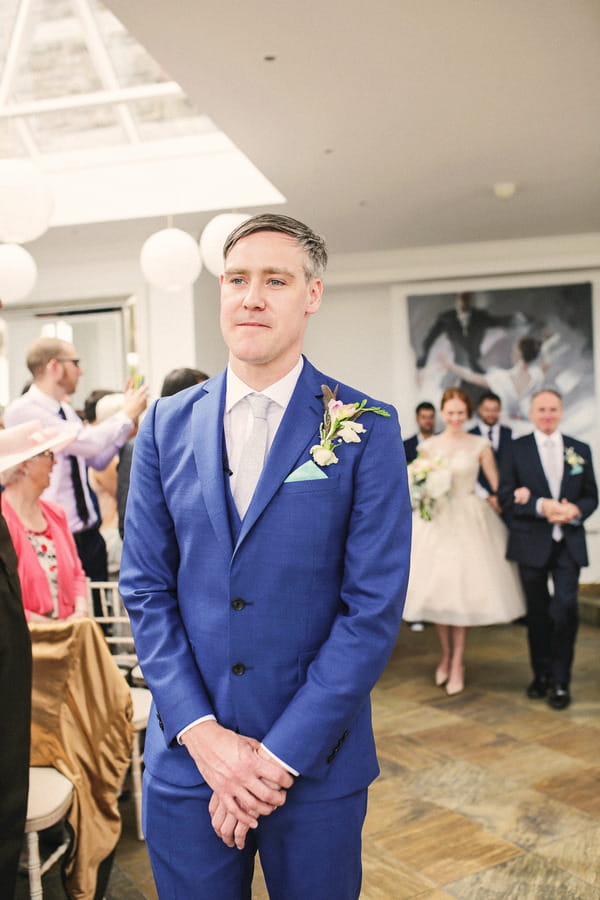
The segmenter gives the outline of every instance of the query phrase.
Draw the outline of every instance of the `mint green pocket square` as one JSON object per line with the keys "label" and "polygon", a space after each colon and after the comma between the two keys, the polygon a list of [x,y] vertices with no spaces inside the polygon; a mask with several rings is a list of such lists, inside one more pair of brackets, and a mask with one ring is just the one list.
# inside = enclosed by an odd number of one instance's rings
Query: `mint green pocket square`
{"label": "mint green pocket square", "polygon": [[309,460],[296,469],[286,478],[284,483],[289,483],[293,482],[314,480],[327,478],[327,475],[311,460]]}

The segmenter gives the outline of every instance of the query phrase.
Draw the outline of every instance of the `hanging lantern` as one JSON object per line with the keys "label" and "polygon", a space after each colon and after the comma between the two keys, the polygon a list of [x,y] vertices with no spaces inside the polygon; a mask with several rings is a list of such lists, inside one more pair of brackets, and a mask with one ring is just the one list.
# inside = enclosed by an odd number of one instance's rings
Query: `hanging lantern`
{"label": "hanging lantern", "polygon": [[205,266],[215,276],[220,276],[223,271],[223,247],[226,239],[233,230],[251,217],[250,214],[230,213],[216,215],[205,227],[200,238],[200,247],[203,261]]}
{"label": "hanging lantern", "polygon": [[0,244],[0,300],[5,305],[25,299],[34,288],[37,278],[37,267],[34,259],[28,251],[15,243]]}
{"label": "hanging lantern", "polygon": [[24,160],[5,159],[0,161],[0,242],[19,244],[34,240],[46,232],[49,226],[53,207],[53,195],[48,181],[42,172],[33,164]]}
{"label": "hanging lantern", "polygon": [[140,265],[145,279],[153,286],[168,292],[176,292],[194,283],[200,273],[202,265],[198,244],[190,234],[177,228],[166,228],[150,236],[143,245],[140,256]]}

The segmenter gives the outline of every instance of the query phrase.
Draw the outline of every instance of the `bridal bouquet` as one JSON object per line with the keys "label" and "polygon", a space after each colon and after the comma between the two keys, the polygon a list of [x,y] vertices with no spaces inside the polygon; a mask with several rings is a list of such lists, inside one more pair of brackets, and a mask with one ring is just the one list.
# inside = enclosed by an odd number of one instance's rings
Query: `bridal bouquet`
{"label": "bridal bouquet", "polygon": [[409,485],[412,509],[419,509],[420,517],[426,521],[431,521],[433,517],[433,509],[436,501],[449,492],[451,484],[451,474],[445,461],[441,457],[431,458],[423,456],[419,456],[408,465]]}

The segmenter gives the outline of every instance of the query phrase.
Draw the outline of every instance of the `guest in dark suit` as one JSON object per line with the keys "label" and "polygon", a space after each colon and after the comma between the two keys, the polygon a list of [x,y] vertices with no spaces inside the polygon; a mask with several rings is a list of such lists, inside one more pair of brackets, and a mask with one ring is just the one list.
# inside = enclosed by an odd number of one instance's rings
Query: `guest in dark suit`
{"label": "guest in dark suit", "polygon": [[[512,429],[500,424],[501,406],[500,397],[492,391],[488,391],[479,398],[477,409],[477,423],[470,433],[487,437],[492,445],[497,467],[500,471],[503,459],[510,452],[512,437]],[[482,470],[480,470],[476,490],[479,496],[486,500],[496,512],[500,513],[500,508],[497,498]]]}
{"label": "guest in dark suit", "polygon": [[422,368],[426,365],[429,351],[436,340],[441,334],[446,334],[452,345],[457,363],[468,366],[475,371],[481,373],[485,371],[480,362],[481,345],[486,332],[489,328],[501,326],[506,327],[514,321],[513,315],[495,316],[485,310],[472,306],[472,292],[462,292],[457,295],[455,307],[440,313],[424,339],[422,352],[417,361],[417,367]]}
{"label": "guest in dark suit", "polygon": [[[526,692],[531,699],[548,698],[549,705],[558,710],[569,706],[571,673],[578,622],[577,596],[580,567],[589,564],[583,522],[597,508],[598,495],[589,446],[558,431],[563,412],[561,394],[552,390],[544,390],[533,396],[530,414],[534,432],[513,442],[510,455],[503,466],[499,496],[501,508],[512,508],[512,512],[507,557],[518,562],[528,607],[527,620],[530,655],[534,678]],[[554,597],[548,591],[548,575],[553,579]]]}
{"label": "guest in dark suit", "polygon": [[[411,514],[400,431],[393,407],[377,408],[359,391],[337,383],[314,368],[301,354],[306,324],[320,306],[326,257],[324,241],[304,224],[285,216],[269,213],[246,220],[226,240],[221,281],[221,329],[230,354],[228,369],[203,384],[158,401],[146,416],[136,440],[129,493],[120,586],[131,617],[140,662],[154,701],[145,744],[144,802],[145,834],[160,896],[234,900],[250,897],[255,855],[258,849],[270,897],[291,900],[357,900],[361,879],[361,833],[368,785],[378,773],[368,696],[395,643],[407,585],[410,551]],[[343,422],[365,400],[361,421]]]}
{"label": "guest in dark suit", "polygon": [[[2,730],[0,740],[0,896],[9,900],[14,897],[19,857],[23,842],[28,793],[31,695],[31,644],[23,607],[17,569],[18,562],[5,520],[0,512],[0,701],[2,709]],[[39,427],[39,421],[0,431],[0,472],[21,461],[30,436]]]}
{"label": "guest in dark suit", "polygon": [[417,405],[415,413],[418,432],[409,438],[403,441],[407,464],[411,463],[416,458],[420,443],[434,434],[436,414],[435,408],[433,404],[427,401],[423,401]]}

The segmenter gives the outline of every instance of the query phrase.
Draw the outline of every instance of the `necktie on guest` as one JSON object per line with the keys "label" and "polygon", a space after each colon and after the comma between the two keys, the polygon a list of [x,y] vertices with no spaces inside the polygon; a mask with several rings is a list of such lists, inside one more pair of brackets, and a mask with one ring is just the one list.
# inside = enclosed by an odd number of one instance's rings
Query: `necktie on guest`
{"label": "necktie on guest", "polygon": [[[73,455],[68,456],[71,469],[71,478],[75,497],[77,514],[80,520],[86,525],[90,518],[84,491],[77,457]],[[59,416],[66,421],[66,415],[64,410],[61,405],[59,408]]]}
{"label": "necktie on guest", "polygon": [[268,433],[267,413],[271,401],[267,396],[257,393],[248,395],[247,399],[250,405],[253,416],[253,420],[251,430],[243,449],[234,489],[233,496],[240,518],[244,517],[253,495],[261,473],[267,453]]}
{"label": "necktie on guest", "polygon": [[488,432],[488,438],[491,444],[492,444],[492,448],[494,447],[493,432],[493,427],[489,427]]}

